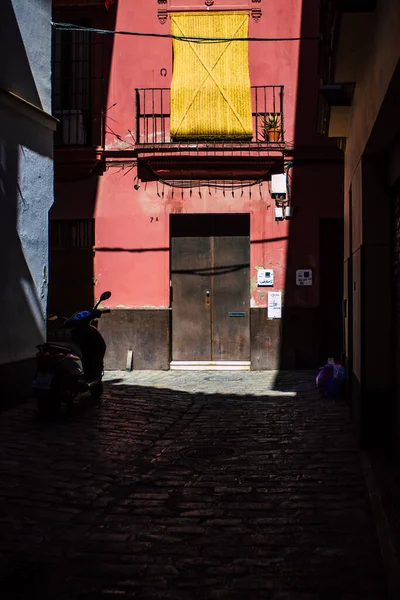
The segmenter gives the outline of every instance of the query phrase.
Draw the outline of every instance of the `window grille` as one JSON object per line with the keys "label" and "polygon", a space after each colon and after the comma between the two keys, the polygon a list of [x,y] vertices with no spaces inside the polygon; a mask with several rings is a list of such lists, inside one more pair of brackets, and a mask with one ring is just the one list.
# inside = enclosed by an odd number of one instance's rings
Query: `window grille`
{"label": "window grille", "polygon": [[[82,146],[102,144],[103,106],[104,85],[103,80],[104,36],[88,31],[75,31],[53,30],[52,64],[53,78],[52,82],[53,104],[53,114],[59,121],[55,137],[55,145],[75,145]],[[80,21],[74,23],[88,28],[92,24],[88,21]]]}
{"label": "window grille", "polygon": [[[67,31],[53,30],[53,113],[60,121],[56,135],[56,143],[64,145],[85,145],[89,143],[90,137],[91,111],[91,33],[84,31]],[[78,24],[88,26],[87,22]]]}
{"label": "window grille", "polygon": [[95,244],[94,233],[94,219],[80,220],[71,220],[50,220],[50,245],[51,249],[88,249],[93,248]]}

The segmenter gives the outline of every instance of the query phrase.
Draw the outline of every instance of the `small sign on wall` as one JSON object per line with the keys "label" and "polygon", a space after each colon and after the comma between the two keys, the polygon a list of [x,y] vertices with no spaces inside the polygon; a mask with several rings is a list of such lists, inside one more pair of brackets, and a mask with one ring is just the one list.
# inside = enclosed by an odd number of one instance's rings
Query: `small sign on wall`
{"label": "small sign on wall", "polygon": [[272,319],[281,318],[282,314],[282,294],[279,290],[279,292],[268,292],[268,318]]}
{"label": "small sign on wall", "polygon": [[312,270],[310,269],[307,269],[303,270],[297,270],[296,273],[296,285],[299,286],[312,286]]}
{"label": "small sign on wall", "polygon": [[265,287],[266,286],[270,286],[270,287],[274,285],[274,271],[269,269],[258,269],[257,274],[257,285]]}

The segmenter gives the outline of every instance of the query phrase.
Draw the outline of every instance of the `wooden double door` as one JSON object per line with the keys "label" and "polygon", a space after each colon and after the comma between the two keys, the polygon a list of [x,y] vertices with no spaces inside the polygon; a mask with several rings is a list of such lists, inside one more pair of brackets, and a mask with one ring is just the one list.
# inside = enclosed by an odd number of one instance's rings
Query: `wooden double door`
{"label": "wooden double door", "polygon": [[[249,224],[248,215],[183,215],[171,229],[171,294],[172,316],[172,360],[177,361],[250,361],[250,324],[249,303],[250,293],[249,270]],[[230,231],[232,235],[222,235]]]}

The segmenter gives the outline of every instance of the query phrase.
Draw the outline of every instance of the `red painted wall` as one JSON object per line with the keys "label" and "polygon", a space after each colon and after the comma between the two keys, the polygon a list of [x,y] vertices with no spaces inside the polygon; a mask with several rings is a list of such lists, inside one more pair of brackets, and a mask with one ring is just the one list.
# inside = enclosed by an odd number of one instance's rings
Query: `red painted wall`
{"label": "red painted wall", "polygon": [[[152,183],[143,183],[137,192],[133,187],[135,172],[110,166],[99,180],[95,212],[96,222],[96,260],[95,264],[98,292],[109,289],[113,292],[111,305],[119,307],[164,307],[169,305],[169,213],[251,212],[251,306],[267,306],[266,289],[256,287],[256,267],[275,268],[275,290],[284,290],[285,286],[289,222],[274,222],[274,204],[270,197],[268,183],[235,193],[218,191],[186,191],[175,190]],[[140,37],[115,36],[107,105],[106,144],[108,149],[128,148],[132,141],[130,131],[135,131],[134,89],[138,87],[170,87],[172,71],[172,40]],[[326,141],[316,134],[317,62],[317,42],[309,42],[303,53],[307,60],[306,82],[310,87],[309,102],[302,103],[301,114],[295,113],[302,83],[299,75],[300,41],[281,42],[251,42],[249,49],[251,85],[284,85],[285,141],[292,143],[300,136],[302,145],[327,145]],[[299,242],[299,268],[313,267],[318,274],[318,220],[322,209],[326,216],[340,216],[341,181],[333,183],[331,167],[320,166],[315,180],[309,171],[295,165],[293,172],[296,194],[292,201],[298,208],[296,217]],[[273,5],[265,0],[261,4],[264,13],[258,23],[250,19],[250,37],[296,37],[317,33],[319,1],[311,2],[313,9],[305,24],[301,0],[281,0]],[[170,32],[169,22],[162,26],[157,19],[157,3],[146,0],[118,0],[116,29],[166,33]],[[318,285],[290,301],[313,306],[318,304]],[[167,69],[167,77],[161,77],[160,69]],[[298,121],[313,124],[304,129]]]}

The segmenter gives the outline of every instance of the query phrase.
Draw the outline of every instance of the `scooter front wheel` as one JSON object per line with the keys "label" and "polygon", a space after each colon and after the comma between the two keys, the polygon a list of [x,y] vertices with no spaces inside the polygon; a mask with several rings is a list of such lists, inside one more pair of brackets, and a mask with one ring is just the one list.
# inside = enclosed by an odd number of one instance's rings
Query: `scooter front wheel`
{"label": "scooter front wheel", "polygon": [[59,414],[60,410],[61,401],[54,392],[41,391],[36,391],[36,396],[38,411],[41,417],[53,417]]}

